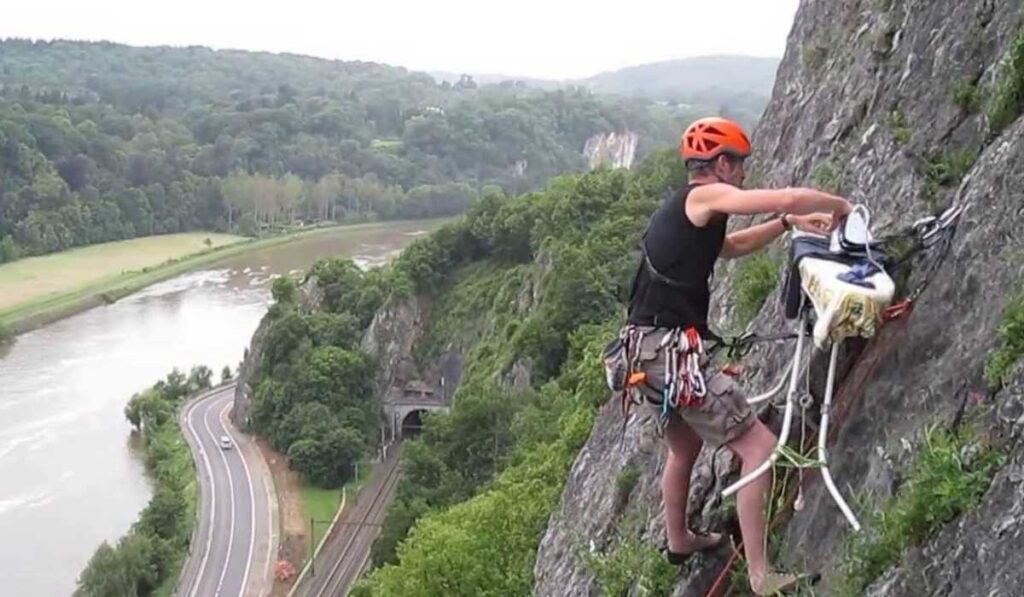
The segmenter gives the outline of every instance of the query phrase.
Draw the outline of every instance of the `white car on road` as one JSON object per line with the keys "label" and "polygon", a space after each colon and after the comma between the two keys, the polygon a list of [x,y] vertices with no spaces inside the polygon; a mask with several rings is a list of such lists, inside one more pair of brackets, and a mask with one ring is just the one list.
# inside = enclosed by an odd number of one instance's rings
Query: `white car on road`
{"label": "white car on road", "polygon": [[231,449],[233,445],[231,439],[228,435],[222,435],[220,438],[220,445],[221,449],[228,450],[226,449]]}

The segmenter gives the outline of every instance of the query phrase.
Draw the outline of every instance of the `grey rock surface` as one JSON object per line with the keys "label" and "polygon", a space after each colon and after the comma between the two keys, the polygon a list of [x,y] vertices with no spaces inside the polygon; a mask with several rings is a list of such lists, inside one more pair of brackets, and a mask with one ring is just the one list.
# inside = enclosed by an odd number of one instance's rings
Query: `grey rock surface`
{"label": "grey rock surface", "polygon": [[[829,452],[840,487],[849,495],[891,496],[925,427],[931,423],[949,424],[979,402],[1005,414],[1004,419],[1020,418],[1020,391],[989,392],[981,378],[985,359],[995,345],[1000,316],[1008,299],[1024,285],[1024,122],[1020,119],[996,136],[990,135],[983,100],[976,109],[962,100],[973,84],[985,99],[1005,67],[1006,57],[1024,17],[1023,3],[986,0],[802,1],[770,103],[754,138],[754,180],[771,187],[808,185],[826,187],[870,208],[876,230],[892,231],[956,201],[969,205],[945,262],[931,278],[910,319],[888,325],[872,342],[845,351],[836,408],[841,427]],[[579,550],[608,543],[616,532],[615,477],[628,462],[644,469],[629,506],[651,512],[643,539],[663,543],[658,481],[664,450],[656,441],[641,450],[639,424],[632,422],[621,448],[614,439],[622,423],[616,405],[607,405],[574,465],[560,503],[542,540],[535,565],[537,595],[597,595],[593,576],[578,556]],[[913,550],[872,589],[871,595],[1019,595],[1024,565],[1021,537],[1021,444],[1010,442],[1010,463],[997,477],[980,508],[945,526],[929,543]],[[781,565],[822,571],[826,579],[817,594],[830,594],[830,581],[848,527],[816,478],[807,482],[806,507],[779,528]],[[706,449],[697,463],[689,506],[694,526],[715,525],[717,515],[710,452]],[[745,385],[750,394],[769,387],[787,362],[791,346],[760,346],[746,361]],[[682,571],[675,595],[702,595],[721,568],[720,553],[695,562]],[[729,329],[734,265],[726,264],[716,277],[712,312],[719,329]],[[930,166],[962,154],[971,165],[962,181],[937,184]],[[788,325],[775,295],[750,326],[758,331],[777,331]],[[717,471],[735,477],[729,454],[718,455]],[[921,285],[925,263],[917,262],[908,286]],[[774,423],[778,414],[768,411],[763,417]]]}

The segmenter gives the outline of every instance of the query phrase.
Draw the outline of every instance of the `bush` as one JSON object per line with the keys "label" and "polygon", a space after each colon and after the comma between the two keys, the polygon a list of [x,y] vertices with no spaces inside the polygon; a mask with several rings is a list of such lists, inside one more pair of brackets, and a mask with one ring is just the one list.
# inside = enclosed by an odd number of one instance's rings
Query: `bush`
{"label": "bush", "polygon": [[620,470],[616,478],[616,500],[618,504],[623,505],[627,503],[632,492],[642,472],[639,466],[631,465]]}
{"label": "bush", "polygon": [[1018,118],[1024,110],[1024,28],[1022,28],[1015,39],[1011,47],[1006,67],[994,91],[993,98],[989,108],[990,127],[993,133],[999,133]]}
{"label": "bush", "polygon": [[0,240],[0,263],[15,261],[21,256],[21,251],[12,237],[8,235],[4,235]]}
{"label": "bush", "polygon": [[815,45],[803,51],[802,58],[804,67],[811,70],[817,70],[823,66],[828,56],[828,52],[827,48],[821,45]]}
{"label": "bush", "polygon": [[982,96],[976,84],[968,80],[958,82],[954,87],[952,93],[954,103],[963,110],[968,113],[973,113],[979,111],[982,101]]}
{"label": "bush", "polygon": [[976,159],[976,152],[969,150],[962,150],[933,154],[926,161],[924,174],[925,180],[922,190],[923,197],[934,212],[941,211],[942,206],[937,203],[940,188],[949,188],[957,186],[973,165]]}
{"label": "bush", "polygon": [[766,299],[776,287],[778,282],[778,265],[767,252],[762,252],[744,258],[739,264],[735,276],[736,282],[733,290],[736,303],[736,319],[739,326],[744,327],[757,315]]}
{"label": "bush", "polygon": [[1024,353],[1024,294],[1011,299],[1004,309],[1002,320],[998,330],[998,337],[999,345],[987,360],[985,368],[985,378],[992,386],[999,386],[1006,382],[1014,367]]}
{"label": "bush", "polygon": [[910,140],[911,136],[911,132],[907,124],[903,113],[897,109],[890,112],[887,122],[893,134],[895,140],[902,145],[906,145]]}
{"label": "bush", "polygon": [[0,322],[0,345],[2,345],[11,342],[14,338],[14,333],[7,327]]}
{"label": "bush", "polygon": [[284,305],[290,305],[294,304],[297,296],[298,290],[294,280],[288,276],[282,276],[273,281],[271,290],[273,299],[278,303]]}
{"label": "bush", "polygon": [[835,193],[839,192],[840,179],[841,174],[833,159],[830,158],[818,164],[813,171],[811,175],[811,183],[816,187],[826,192]]}
{"label": "bush", "polygon": [[663,556],[650,542],[635,538],[619,539],[610,549],[598,554],[584,554],[584,563],[593,572],[602,595],[610,597],[619,597],[629,594],[632,587],[636,586],[636,594],[657,597],[670,595],[678,577],[678,569],[667,562]]}
{"label": "bush", "polygon": [[925,175],[928,180],[940,186],[954,186],[960,182],[974,164],[976,157],[975,152],[968,150],[941,153],[931,156],[926,165]]}
{"label": "bush", "polygon": [[987,490],[994,475],[1006,458],[970,429],[958,433],[933,426],[927,430],[915,462],[906,480],[893,497],[884,503],[862,533],[850,535],[844,546],[839,568],[841,573],[837,586],[841,595],[860,596],[866,587],[897,561],[908,547],[924,542],[941,526],[976,505]]}

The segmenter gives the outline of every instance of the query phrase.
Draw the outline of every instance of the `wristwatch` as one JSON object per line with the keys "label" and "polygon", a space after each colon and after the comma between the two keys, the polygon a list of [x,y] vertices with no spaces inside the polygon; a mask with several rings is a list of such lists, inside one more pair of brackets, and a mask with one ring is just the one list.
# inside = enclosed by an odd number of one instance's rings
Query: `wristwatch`
{"label": "wristwatch", "polygon": [[787,218],[788,214],[781,213],[778,218],[782,225],[785,231],[788,231],[792,229],[792,225],[788,222]]}

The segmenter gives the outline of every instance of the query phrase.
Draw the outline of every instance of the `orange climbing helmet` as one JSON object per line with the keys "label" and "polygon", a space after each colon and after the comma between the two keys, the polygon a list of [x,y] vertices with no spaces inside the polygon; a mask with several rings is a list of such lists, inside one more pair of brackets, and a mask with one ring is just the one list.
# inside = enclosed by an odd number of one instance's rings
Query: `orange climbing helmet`
{"label": "orange climbing helmet", "polygon": [[751,144],[748,137],[740,125],[728,119],[717,117],[709,117],[697,120],[688,127],[683,135],[680,145],[680,154],[684,160],[697,160],[710,161],[724,153],[740,158],[747,158],[751,152]]}

